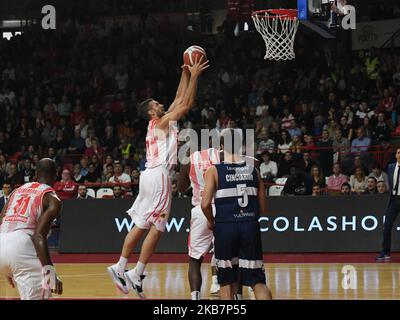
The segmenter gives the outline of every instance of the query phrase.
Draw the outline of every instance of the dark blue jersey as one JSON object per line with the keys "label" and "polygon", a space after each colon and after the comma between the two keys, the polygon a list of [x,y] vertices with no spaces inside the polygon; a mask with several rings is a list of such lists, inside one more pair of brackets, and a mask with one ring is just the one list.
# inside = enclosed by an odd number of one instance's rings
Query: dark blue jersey
{"label": "dark blue jersey", "polygon": [[217,222],[233,222],[258,220],[259,216],[258,188],[259,184],[258,174],[255,168],[246,164],[246,162],[239,163],[223,163],[215,165],[218,173],[218,187],[215,196],[216,215],[214,220]]}

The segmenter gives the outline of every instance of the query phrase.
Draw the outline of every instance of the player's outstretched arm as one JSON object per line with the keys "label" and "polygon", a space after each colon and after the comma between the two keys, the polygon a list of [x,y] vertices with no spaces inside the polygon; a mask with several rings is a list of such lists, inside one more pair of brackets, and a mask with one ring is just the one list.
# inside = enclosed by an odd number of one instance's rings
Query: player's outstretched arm
{"label": "player's outstretched arm", "polygon": [[188,67],[191,74],[188,87],[183,98],[181,102],[176,104],[176,105],[172,111],[167,113],[161,118],[157,127],[162,130],[167,129],[170,121],[178,121],[184,117],[192,106],[194,102],[196,94],[198,81],[200,75],[203,71],[209,67],[208,60],[203,63],[203,55],[192,65],[194,66]]}
{"label": "player's outstretched arm", "polygon": [[183,102],[183,100],[184,96],[189,84],[190,76],[190,72],[188,68],[188,66],[183,65],[182,67],[182,71],[180,81],[177,90],[175,98],[173,102],[167,111],[168,113],[174,110],[177,105]]}
{"label": "player's outstretched arm", "polygon": [[256,170],[258,175],[259,183],[258,192],[259,208],[259,212],[260,216],[265,216],[267,213],[266,201],[265,188],[264,183],[258,170]]}
{"label": "player's outstretched arm", "polygon": [[212,201],[214,197],[217,187],[217,170],[215,166],[211,166],[206,172],[205,177],[205,187],[203,192],[201,204],[201,208],[208,221],[210,225],[214,225],[214,220],[212,208]]}
{"label": "player's outstretched arm", "polygon": [[[58,294],[62,294],[62,283],[55,273],[53,266],[50,256],[48,247],[47,238],[52,223],[54,219],[58,217],[60,213],[62,208],[62,204],[60,200],[52,194],[48,193],[43,198],[43,203],[44,211],[38,221],[37,227],[34,234],[32,238],[37,255],[43,267],[48,267],[44,272],[46,277],[47,276],[53,277],[55,287],[51,288],[54,293]],[[48,272],[52,272],[49,276]],[[54,270],[49,271],[50,269]]]}

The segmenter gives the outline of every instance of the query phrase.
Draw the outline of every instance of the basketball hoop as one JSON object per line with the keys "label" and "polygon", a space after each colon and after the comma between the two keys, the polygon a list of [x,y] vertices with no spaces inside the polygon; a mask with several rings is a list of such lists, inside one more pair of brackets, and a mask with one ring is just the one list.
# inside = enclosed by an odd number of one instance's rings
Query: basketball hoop
{"label": "basketball hoop", "polygon": [[266,10],[256,11],[251,14],[256,28],[263,38],[266,46],[266,53],[263,59],[278,60],[290,60],[295,58],[294,47],[294,42],[299,23],[297,16],[297,10],[293,9],[270,9]]}

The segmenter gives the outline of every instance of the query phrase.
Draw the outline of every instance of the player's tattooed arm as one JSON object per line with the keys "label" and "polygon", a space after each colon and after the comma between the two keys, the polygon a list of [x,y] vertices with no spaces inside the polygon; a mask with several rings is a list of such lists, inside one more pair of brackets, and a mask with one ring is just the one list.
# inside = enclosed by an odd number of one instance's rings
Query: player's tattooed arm
{"label": "player's tattooed arm", "polygon": [[215,193],[217,189],[217,170],[215,166],[211,166],[206,172],[205,177],[205,187],[203,192],[201,204],[201,208],[209,223],[209,224],[213,225],[214,224],[214,220],[212,208],[212,201],[214,197]]}
{"label": "player's tattooed arm", "polygon": [[190,162],[189,164],[181,165],[179,175],[177,187],[178,187],[178,192],[183,193],[184,193],[189,189],[190,185],[189,173],[190,169]]}
{"label": "player's tattooed arm", "polygon": [[58,217],[61,211],[62,207],[62,203],[58,198],[53,195],[48,193],[43,198],[43,203],[44,211],[38,221],[37,227],[34,234],[32,238],[37,254],[42,266],[52,265],[52,263],[49,252],[47,240],[47,237],[49,233],[52,222]]}

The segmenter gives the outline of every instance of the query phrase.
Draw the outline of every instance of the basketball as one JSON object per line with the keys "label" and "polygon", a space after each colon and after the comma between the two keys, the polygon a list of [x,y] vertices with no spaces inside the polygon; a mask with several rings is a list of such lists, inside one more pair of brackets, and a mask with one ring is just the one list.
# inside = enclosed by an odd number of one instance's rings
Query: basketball
{"label": "basketball", "polygon": [[205,50],[202,47],[195,45],[189,47],[184,51],[183,56],[184,65],[192,66],[195,61],[197,57],[204,56],[203,62],[204,61],[207,59],[207,58]]}

